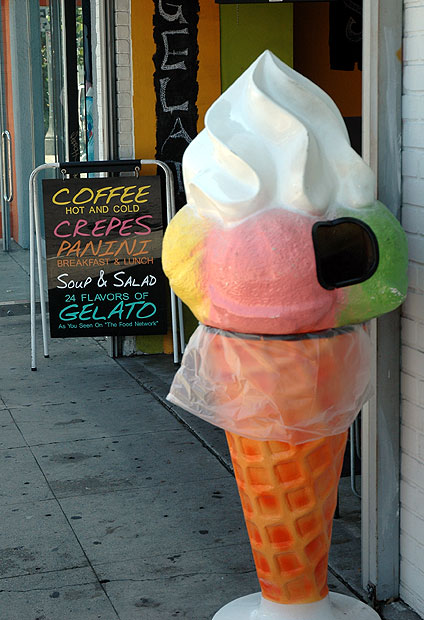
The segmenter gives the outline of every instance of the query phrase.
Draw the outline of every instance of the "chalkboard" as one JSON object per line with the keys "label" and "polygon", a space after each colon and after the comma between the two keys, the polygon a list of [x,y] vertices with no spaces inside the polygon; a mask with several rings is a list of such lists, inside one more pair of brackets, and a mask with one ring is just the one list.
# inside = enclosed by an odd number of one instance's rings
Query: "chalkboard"
{"label": "chalkboard", "polygon": [[167,282],[162,270],[161,257],[163,226],[160,180],[158,176],[144,177],[92,178],[43,181],[43,196],[51,337],[163,334],[167,332],[166,310]]}

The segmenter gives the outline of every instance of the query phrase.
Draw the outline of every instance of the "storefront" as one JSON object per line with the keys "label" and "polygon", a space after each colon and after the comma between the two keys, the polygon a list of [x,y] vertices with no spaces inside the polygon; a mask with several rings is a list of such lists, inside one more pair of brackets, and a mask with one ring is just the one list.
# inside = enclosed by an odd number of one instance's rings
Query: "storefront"
{"label": "storefront", "polygon": [[2,234],[5,249],[9,248],[11,239],[26,249],[29,244],[28,181],[31,171],[43,162],[88,160],[108,158],[114,147],[114,58],[113,13],[111,4],[82,0],[67,2],[60,0],[21,1],[15,2],[4,0],[1,4],[1,110],[3,187]]}

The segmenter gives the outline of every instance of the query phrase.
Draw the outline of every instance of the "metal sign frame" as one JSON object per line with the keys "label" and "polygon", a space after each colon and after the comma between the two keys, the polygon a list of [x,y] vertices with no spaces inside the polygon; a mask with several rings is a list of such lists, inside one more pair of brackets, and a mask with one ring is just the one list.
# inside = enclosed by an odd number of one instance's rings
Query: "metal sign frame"
{"label": "metal sign frame", "polygon": [[[34,169],[29,177],[29,209],[30,231],[30,312],[31,334],[31,370],[37,370],[36,361],[36,255],[37,261],[44,357],[49,358],[49,352],[45,287],[45,277],[43,261],[40,210],[38,202],[37,180],[40,172],[50,169],[58,170],[64,175],[99,172],[113,172],[136,171],[141,170],[143,165],[156,165],[165,172],[167,224],[175,214],[174,187],[173,176],[171,170],[167,164],[158,160],[145,159],[145,160],[92,161],[84,162],[45,163]],[[182,302],[170,288],[171,314],[171,320],[173,340],[174,363],[179,363],[179,350],[184,353],[185,341]],[[179,330],[180,342],[178,342],[178,326]]]}

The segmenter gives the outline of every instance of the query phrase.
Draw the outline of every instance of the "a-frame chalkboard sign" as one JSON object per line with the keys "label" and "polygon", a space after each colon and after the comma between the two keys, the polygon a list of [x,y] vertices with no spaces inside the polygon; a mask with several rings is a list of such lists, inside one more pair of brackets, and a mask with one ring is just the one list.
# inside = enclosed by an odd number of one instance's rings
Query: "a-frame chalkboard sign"
{"label": "a-frame chalkboard sign", "polygon": [[[165,212],[168,222],[175,213],[172,174],[166,163],[155,160],[122,160],[100,162],[75,162],[44,164],[34,170],[30,179],[30,275],[31,297],[31,368],[36,370],[35,333],[35,242],[37,248],[39,285],[44,351],[44,356],[48,356],[47,322],[44,286],[44,268],[41,250],[41,230],[35,178],[42,169],[53,168],[60,170],[62,178],[43,180],[43,201],[48,289],[50,337],[150,335],[167,333],[167,281],[161,266],[161,254]],[[181,303],[171,291],[171,318],[174,348],[174,361],[178,362],[177,305],[179,315],[180,349],[184,350],[184,333]],[[162,192],[160,176],[142,176],[138,174],[143,164],[155,164],[165,172],[166,211],[162,209]],[[136,176],[91,178],[67,178],[82,172],[126,171],[134,170]]]}

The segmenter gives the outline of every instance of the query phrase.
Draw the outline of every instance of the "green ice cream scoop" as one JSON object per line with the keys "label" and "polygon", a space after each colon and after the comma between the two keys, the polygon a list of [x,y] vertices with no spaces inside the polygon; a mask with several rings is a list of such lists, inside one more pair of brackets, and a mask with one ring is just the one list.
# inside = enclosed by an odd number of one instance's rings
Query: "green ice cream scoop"
{"label": "green ice cream scoop", "polygon": [[[391,311],[398,307],[404,301],[407,291],[407,273],[408,253],[406,236],[398,221],[380,201],[358,209],[350,209],[339,207],[334,215],[336,221],[356,222],[364,225],[363,228],[368,231],[368,253],[373,255],[368,264],[369,273],[361,282],[349,284],[348,282],[334,286],[338,291],[339,298],[336,307],[335,321],[337,326],[359,323]],[[359,252],[352,251],[350,259],[348,252],[344,253],[350,237],[347,235],[339,255],[335,252],[331,260],[342,274],[345,267],[342,261],[351,262],[346,271],[365,269],[358,266],[362,259]],[[319,259],[317,260],[318,279],[320,277]],[[327,241],[327,247],[331,245],[330,235]]]}

